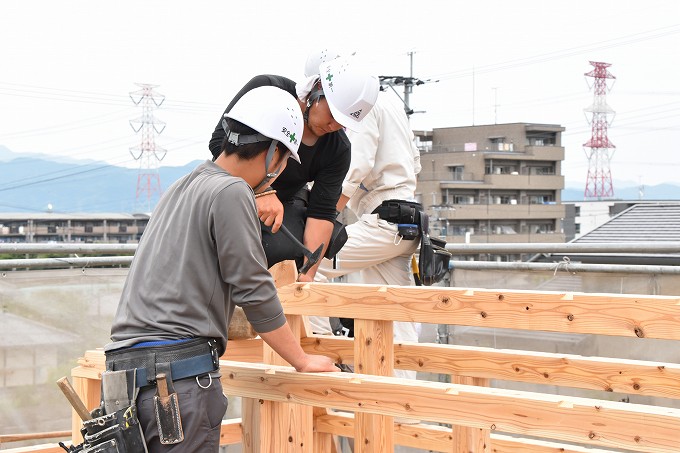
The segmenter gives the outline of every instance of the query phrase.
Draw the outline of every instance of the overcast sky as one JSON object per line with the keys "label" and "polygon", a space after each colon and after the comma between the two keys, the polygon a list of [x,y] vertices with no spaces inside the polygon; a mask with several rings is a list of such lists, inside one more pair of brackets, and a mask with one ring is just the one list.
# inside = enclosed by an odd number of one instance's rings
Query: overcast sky
{"label": "overcast sky", "polygon": [[567,128],[562,137],[567,157],[562,169],[567,181],[585,184],[588,162],[582,146],[592,135],[584,110],[594,100],[584,74],[592,69],[589,61],[606,61],[616,78],[606,102],[616,111],[608,136],[616,146],[611,163],[612,178],[647,185],[678,181],[680,145],[680,4],[677,0],[457,1],[380,2],[347,0],[339,2],[289,0],[197,1],[94,1],[19,0],[0,2],[0,143],[16,153],[38,153],[105,160],[116,165],[136,166],[129,150],[141,141],[128,123],[142,114],[128,94],[139,89],[136,83],[154,84],[166,100],[154,115],[167,126],[156,139],[156,145],[168,150],[162,165],[178,165],[209,157],[207,142],[227,102],[254,74],[271,73],[300,78],[308,52],[328,46],[345,53],[356,52],[370,60],[376,75],[410,75],[409,52],[413,52],[413,76],[433,82],[414,88],[410,106],[416,111],[411,120],[414,129],[516,122],[559,124]]}

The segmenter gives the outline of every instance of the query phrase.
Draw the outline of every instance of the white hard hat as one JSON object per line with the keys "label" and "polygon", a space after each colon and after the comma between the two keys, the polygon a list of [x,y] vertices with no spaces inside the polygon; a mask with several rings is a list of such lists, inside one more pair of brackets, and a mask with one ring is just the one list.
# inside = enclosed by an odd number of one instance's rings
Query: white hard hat
{"label": "white hard hat", "polygon": [[327,62],[336,58],[340,56],[339,52],[329,48],[324,49],[316,52],[314,52],[309,55],[305,64],[305,77],[310,77],[319,74],[319,68],[321,64]]}
{"label": "white hard hat", "polygon": [[380,87],[379,79],[361,67],[355,57],[340,57],[321,64],[319,73],[324,94],[334,119],[343,126],[351,130],[358,131],[362,129],[360,122],[371,110],[376,101]]}
{"label": "white hard hat", "polygon": [[285,90],[272,86],[260,86],[245,93],[225,116],[225,118],[231,118],[257,131],[259,134],[245,136],[228,131],[226,139],[237,145],[239,144],[252,143],[273,139],[279,142],[291,151],[291,157],[299,163],[298,149],[302,138],[304,125],[300,107],[295,97]]}

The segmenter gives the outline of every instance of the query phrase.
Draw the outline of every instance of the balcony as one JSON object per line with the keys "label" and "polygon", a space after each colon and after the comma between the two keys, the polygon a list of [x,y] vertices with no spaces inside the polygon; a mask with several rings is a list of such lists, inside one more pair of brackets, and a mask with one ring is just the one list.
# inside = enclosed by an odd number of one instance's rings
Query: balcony
{"label": "balcony", "polygon": [[437,210],[430,216],[436,219],[466,220],[495,219],[501,220],[504,219],[537,219],[541,218],[552,219],[564,218],[565,209],[564,205],[554,204],[486,204],[482,205],[474,204],[457,204],[449,206],[452,209],[445,209]]}

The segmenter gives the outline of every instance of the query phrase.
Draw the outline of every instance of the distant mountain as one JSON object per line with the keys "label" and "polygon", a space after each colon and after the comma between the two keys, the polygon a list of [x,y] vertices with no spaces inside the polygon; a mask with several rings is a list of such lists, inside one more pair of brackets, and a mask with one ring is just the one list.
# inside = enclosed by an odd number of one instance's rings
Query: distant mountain
{"label": "distant mountain", "polygon": [[4,162],[8,162],[15,159],[20,158],[41,159],[49,161],[79,165],[87,163],[95,163],[99,161],[88,159],[78,159],[60,156],[54,156],[38,153],[15,153],[3,145],[0,145],[0,163]]}
{"label": "distant mountain", "polygon": [[[642,190],[636,185],[626,187],[614,184],[614,199],[627,201],[644,200],[650,201],[651,200],[680,200],[680,186],[669,184],[662,184],[651,186],[643,186]],[[576,187],[572,186],[565,188],[562,192],[562,201],[584,201],[584,195],[585,187]]]}
{"label": "distant mountain", "polygon": [[[56,159],[23,155],[19,158],[5,147],[0,147],[0,212],[45,212],[50,204],[54,212],[83,213],[99,212],[128,213],[149,210],[141,208],[136,198],[136,189],[139,170],[111,165],[101,161],[83,160],[72,160],[68,162],[60,162]],[[180,167],[160,167],[159,172],[161,188],[165,189],[175,181],[195,168],[202,161],[196,161]],[[153,204],[158,200],[154,197]]]}
{"label": "distant mountain", "polygon": [[[50,204],[54,212],[83,213],[101,212],[118,213],[129,213],[149,210],[141,209],[136,199],[136,189],[139,170],[115,166],[99,161],[58,158],[37,154],[16,154],[0,144],[0,212],[45,212]],[[680,186],[665,184],[644,187],[644,194],[642,198],[635,183],[615,182],[615,198],[621,200],[680,200]],[[195,168],[203,160],[198,160],[181,167],[160,167],[159,172],[162,190],[166,188],[175,181]],[[562,201],[583,201],[584,187],[579,187],[577,183],[567,182],[567,187],[562,192]]]}

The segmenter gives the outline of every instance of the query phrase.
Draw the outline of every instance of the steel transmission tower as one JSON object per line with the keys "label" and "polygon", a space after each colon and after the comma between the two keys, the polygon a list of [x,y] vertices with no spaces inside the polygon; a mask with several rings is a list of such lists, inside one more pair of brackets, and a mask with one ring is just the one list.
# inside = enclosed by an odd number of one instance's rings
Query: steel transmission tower
{"label": "steel transmission tower", "polygon": [[[589,61],[594,69],[584,75],[588,77],[593,77],[594,81],[592,87],[594,94],[594,103],[583,111],[592,113],[592,117],[589,121],[592,129],[591,138],[583,146],[589,162],[584,198],[593,198],[600,199],[613,197],[614,193],[610,166],[610,162],[616,147],[608,138],[608,127],[611,123],[607,118],[608,114],[616,114],[606,102],[606,95],[608,90],[607,79],[616,79],[607,69],[612,64]],[[613,153],[610,155],[610,148]],[[590,147],[590,151],[585,149]]]}
{"label": "steel transmission tower", "polygon": [[155,135],[162,133],[165,128],[165,122],[156,119],[153,114],[154,109],[160,107],[166,97],[153,91],[157,85],[143,84],[136,83],[141,89],[129,94],[134,104],[142,106],[142,115],[136,119],[130,120],[130,124],[134,131],[142,136],[140,145],[130,148],[130,152],[134,159],[140,161],[139,170],[137,180],[135,210],[151,212],[161,194],[160,174],[158,170],[160,161],[165,157],[167,151],[155,144]]}

